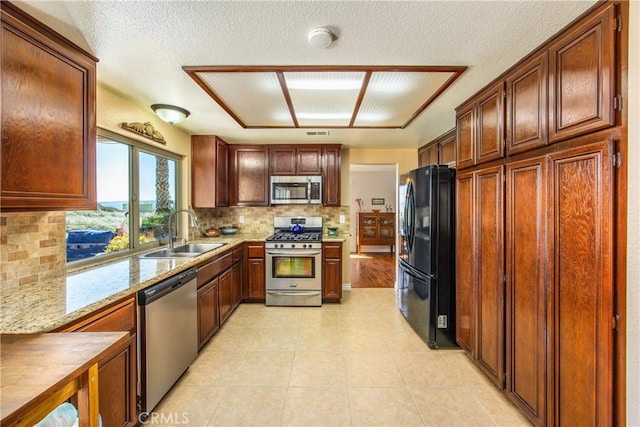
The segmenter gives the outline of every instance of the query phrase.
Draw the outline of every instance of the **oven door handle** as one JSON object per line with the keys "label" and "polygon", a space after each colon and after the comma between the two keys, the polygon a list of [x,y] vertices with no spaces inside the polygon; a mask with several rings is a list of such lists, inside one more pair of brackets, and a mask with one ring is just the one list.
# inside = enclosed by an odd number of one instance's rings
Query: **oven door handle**
{"label": "oven door handle", "polygon": [[320,250],[314,251],[304,251],[296,250],[292,251],[288,250],[275,250],[269,249],[265,251],[267,255],[276,255],[299,256],[306,256],[313,255],[313,256],[322,254]]}
{"label": "oven door handle", "polygon": [[280,295],[284,296],[293,295],[316,295],[320,293],[322,291],[288,291],[290,292],[282,291],[271,291],[267,290],[267,293],[274,295]]}

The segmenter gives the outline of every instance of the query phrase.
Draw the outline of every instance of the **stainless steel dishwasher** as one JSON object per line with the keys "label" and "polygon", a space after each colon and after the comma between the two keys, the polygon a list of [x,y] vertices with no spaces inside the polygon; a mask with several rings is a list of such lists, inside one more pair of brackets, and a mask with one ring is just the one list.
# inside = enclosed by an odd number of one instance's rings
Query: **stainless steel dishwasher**
{"label": "stainless steel dishwasher", "polygon": [[143,413],[151,411],[187,369],[197,356],[198,343],[197,332],[197,271],[194,267],[143,290],[137,292],[138,310],[138,366],[139,378],[138,383],[141,400],[141,409]]}

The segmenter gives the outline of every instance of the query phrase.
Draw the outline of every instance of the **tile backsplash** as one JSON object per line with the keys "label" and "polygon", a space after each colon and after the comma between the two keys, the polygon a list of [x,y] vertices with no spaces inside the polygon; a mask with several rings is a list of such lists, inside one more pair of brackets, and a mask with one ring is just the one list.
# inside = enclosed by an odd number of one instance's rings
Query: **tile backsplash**
{"label": "tile backsplash", "polygon": [[[349,233],[349,206],[335,207],[326,207],[317,205],[305,206],[288,206],[252,207],[235,207],[208,209],[194,209],[198,219],[198,228],[200,232],[208,228],[229,225],[238,225],[240,233],[256,234],[269,234],[274,231],[273,216],[323,216],[323,233],[327,232],[326,228],[330,226],[338,227],[341,234]],[[188,238],[192,239],[196,238],[197,231],[193,228]],[[345,215],[345,223],[339,224],[339,215]],[[239,216],[244,216],[244,223],[239,222]]]}
{"label": "tile backsplash", "polygon": [[65,271],[66,251],[65,212],[17,212],[15,213],[0,213],[0,282],[3,289],[20,286],[62,275]]}

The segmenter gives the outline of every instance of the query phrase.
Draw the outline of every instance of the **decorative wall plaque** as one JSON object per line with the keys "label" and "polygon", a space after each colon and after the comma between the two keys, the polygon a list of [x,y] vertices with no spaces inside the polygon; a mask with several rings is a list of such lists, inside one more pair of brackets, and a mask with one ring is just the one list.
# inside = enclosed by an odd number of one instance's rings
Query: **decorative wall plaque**
{"label": "decorative wall plaque", "polygon": [[121,127],[126,130],[136,133],[142,136],[163,144],[166,144],[164,137],[160,132],[156,130],[150,122],[140,123],[142,122],[128,122],[130,123],[122,122]]}

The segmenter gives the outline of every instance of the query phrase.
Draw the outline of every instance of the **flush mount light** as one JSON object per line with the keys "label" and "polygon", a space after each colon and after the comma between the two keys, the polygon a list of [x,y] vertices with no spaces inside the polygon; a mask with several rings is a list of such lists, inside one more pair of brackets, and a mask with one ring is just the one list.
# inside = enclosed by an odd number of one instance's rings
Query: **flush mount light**
{"label": "flush mount light", "polygon": [[175,124],[183,121],[190,115],[189,111],[183,108],[171,105],[165,104],[152,104],[151,107],[153,111],[157,114],[160,119],[171,124]]}
{"label": "flush mount light", "polygon": [[311,47],[323,49],[328,47],[331,45],[335,38],[334,34],[326,28],[316,28],[311,31],[308,35],[308,41]]}

